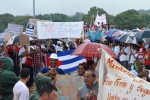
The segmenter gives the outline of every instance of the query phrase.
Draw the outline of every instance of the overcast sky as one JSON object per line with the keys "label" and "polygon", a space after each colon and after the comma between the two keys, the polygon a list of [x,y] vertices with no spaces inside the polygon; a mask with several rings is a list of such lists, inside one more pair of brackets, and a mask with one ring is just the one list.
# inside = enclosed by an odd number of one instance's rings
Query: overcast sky
{"label": "overcast sky", "polygon": [[[138,9],[143,9],[147,10],[150,9],[150,0],[35,0],[35,11],[36,15],[39,14],[44,14],[57,13],[61,13],[69,15],[72,15],[76,13],[77,12],[82,12],[86,14],[87,14],[91,7],[95,6],[99,8],[103,8],[106,12],[110,14],[115,15],[124,11],[131,9],[140,10]],[[0,14],[9,13],[15,15],[24,15],[26,14],[33,15],[33,0],[0,0]]]}

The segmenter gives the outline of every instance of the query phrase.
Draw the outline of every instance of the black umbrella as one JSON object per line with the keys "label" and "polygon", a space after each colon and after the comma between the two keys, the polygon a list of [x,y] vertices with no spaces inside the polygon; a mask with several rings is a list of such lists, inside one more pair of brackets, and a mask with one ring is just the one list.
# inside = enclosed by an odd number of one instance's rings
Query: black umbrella
{"label": "black umbrella", "polygon": [[128,37],[130,34],[125,34],[118,40],[121,42],[125,42]]}
{"label": "black umbrella", "polygon": [[150,38],[150,30],[144,30],[146,31],[137,32],[139,33],[135,34],[135,37],[138,39]]}

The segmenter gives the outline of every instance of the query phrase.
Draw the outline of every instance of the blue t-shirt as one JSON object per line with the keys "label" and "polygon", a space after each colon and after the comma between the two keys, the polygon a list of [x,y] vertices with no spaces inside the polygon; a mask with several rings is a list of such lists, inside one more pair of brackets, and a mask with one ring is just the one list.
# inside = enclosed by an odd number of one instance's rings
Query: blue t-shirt
{"label": "blue t-shirt", "polygon": [[[50,69],[49,67],[45,67],[43,68],[38,72],[41,72],[43,74],[47,73]],[[63,70],[59,68],[56,68],[56,71],[60,74],[64,74]]]}

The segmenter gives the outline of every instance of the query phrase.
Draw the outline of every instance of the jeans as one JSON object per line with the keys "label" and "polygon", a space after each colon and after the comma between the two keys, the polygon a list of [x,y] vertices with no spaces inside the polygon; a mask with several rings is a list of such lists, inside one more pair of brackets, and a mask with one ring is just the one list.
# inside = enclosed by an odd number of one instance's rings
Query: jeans
{"label": "jeans", "polygon": [[34,69],[33,71],[34,77],[35,80],[38,73],[40,70],[38,69]]}

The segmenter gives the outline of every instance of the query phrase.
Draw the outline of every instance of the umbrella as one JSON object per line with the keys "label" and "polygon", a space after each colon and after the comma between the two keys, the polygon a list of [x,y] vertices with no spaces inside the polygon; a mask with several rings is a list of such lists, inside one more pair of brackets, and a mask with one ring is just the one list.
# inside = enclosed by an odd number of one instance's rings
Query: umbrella
{"label": "umbrella", "polygon": [[117,58],[118,58],[116,54],[107,46],[103,44],[98,43],[94,43],[93,42],[89,43],[83,43],[81,44],[74,50],[72,54],[74,55],[78,55],[87,57],[91,57],[94,58],[92,57],[100,58],[101,55],[100,54],[98,51],[98,48],[102,48],[112,56],[112,57]]}
{"label": "umbrella", "polygon": [[146,31],[141,31],[136,34],[135,35],[136,38],[139,39],[150,38],[150,30],[144,30]]}
{"label": "umbrella", "polygon": [[136,39],[134,34],[124,34],[119,40],[120,42],[127,43],[137,44],[137,39]]}
{"label": "umbrella", "polygon": [[[20,43],[19,40],[19,36],[17,35],[15,35],[11,37],[8,41],[6,45],[18,44],[17,43],[19,44]],[[36,39],[36,37],[34,36],[29,36],[29,40],[31,41]]]}
{"label": "umbrella", "polygon": [[113,33],[112,36],[113,37],[120,37],[125,34],[127,33],[123,31],[118,30],[120,31],[118,31]]}
{"label": "umbrella", "polygon": [[111,37],[113,33],[119,31],[116,29],[113,29],[109,30],[106,34],[106,36]]}

